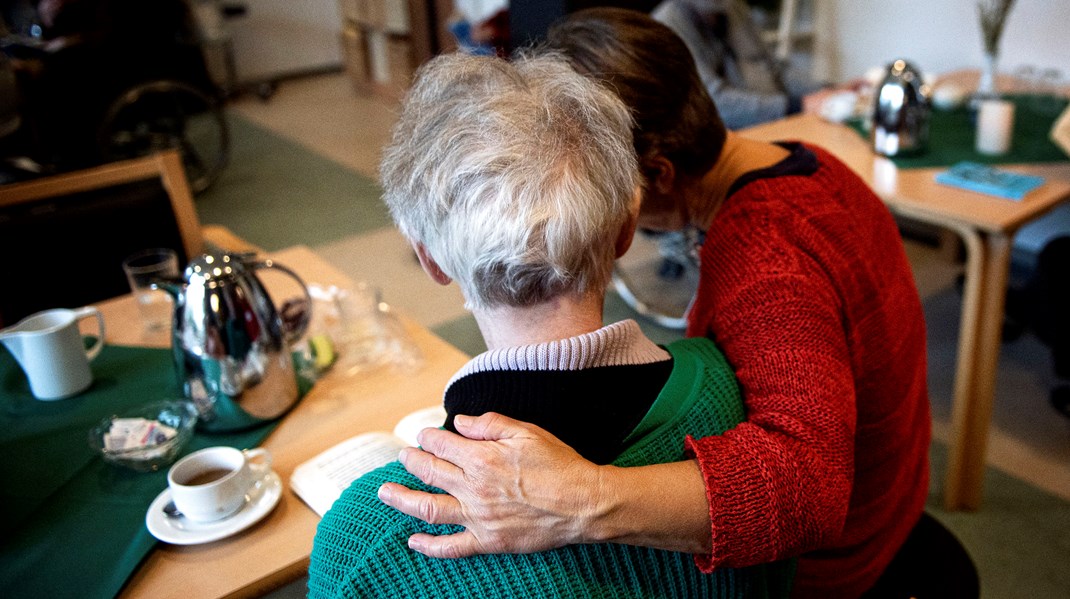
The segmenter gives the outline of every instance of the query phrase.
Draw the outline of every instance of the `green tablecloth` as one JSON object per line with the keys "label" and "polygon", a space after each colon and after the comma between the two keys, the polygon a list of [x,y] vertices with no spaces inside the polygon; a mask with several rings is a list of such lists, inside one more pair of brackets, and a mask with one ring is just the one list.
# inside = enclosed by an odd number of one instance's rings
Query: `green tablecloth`
{"label": "green tablecloth", "polygon": [[[157,542],[145,526],[146,510],[155,497],[167,487],[166,472],[141,473],[107,464],[87,445],[88,432],[105,416],[157,400],[179,397],[169,350],[107,346],[92,364],[94,382],[90,389],[73,398],[49,402],[34,400],[22,370],[6,350],[0,350],[0,507],[0,588],[7,597],[113,597]],[[250,430],[223,434],[196,434],[180,456],[207,446],[226,445],[241,448],[255,447],[276,427],[274,422]]]}
{"label": "green tablecloth", "polygon": [[[970,113],[965,107],[950,111],[933,110],[930,122],[929,142],[927,151],[916,156],[896,157],[892,159],[898,168],[913,168],[949,166],[962,161],[971,161],[986,164],[1034,163],[1067,161],[1069,157],[1050,140],[1049,133],[1055,119],[1067,105],[1067,100],[1052,97],[1040,98],[1023,95],[1005,97],[1015,103],[1015,120],[1011,151],[1007,155],[991,156],[978,153],[974,150],[975,126]],[[856,120],[847,123],[861,135],[869,138],[860,121]],[[1038,109],[1038,105],[1042,105],[1043,110]]]}

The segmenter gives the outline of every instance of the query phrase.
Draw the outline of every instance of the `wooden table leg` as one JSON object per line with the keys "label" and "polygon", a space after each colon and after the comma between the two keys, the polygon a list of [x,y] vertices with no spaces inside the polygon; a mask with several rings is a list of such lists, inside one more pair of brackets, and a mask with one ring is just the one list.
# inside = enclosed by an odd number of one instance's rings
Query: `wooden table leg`
{"label": "wooden table leg", "polygon": [[952,408],[952,438],[944,494],[944,505],[947,510],[977,510],[981,505],[987,440],[994,398],[1011,246],[1009,237],[1001,234],[984,234],[965,227],[957,231],[965,242],[967,253],[967,269],[961,321],[955,387]]}

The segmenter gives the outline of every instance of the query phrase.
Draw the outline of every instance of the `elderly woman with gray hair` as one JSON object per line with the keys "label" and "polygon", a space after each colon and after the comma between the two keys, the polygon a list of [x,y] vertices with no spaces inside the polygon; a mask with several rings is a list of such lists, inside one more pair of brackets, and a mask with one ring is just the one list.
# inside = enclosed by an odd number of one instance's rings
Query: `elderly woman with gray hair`
{"label": "elderly woman with gray hair", "polygon": [[[576,73],[559,57],[502,59],[455,54],[436,57],[419,71],[381,165],[385,200],[398,227],[412,244],[427,274],[442,285],[457,281],[490,349],[470,361],[450,381],[444,394],[448,430],[458,420],[491,412],[536,422],[594,463],[635,466],[682,459],[684,434],[719,435],[745,418],[733,373],[711,340],[688,339],[662,347],[647,339],[633,320],[603,326],[602,306],[613,263],[629,246],[638,219],[640,178],[632,145],[630,113],[614,94]],[[705,573],[695,568],[690,554],[612,544],[578,545],[537,553],[436,560],[407,548],[413,534],[451,534],[460,527],[428,524],[387,507],[376,497],[382,485],[398,485],[435,492],[395,462],[358,479],[328,511],[317,530],[309,571],[309,596],[417,596],[757,597],[786,596],[794,568],[792,561]]]}

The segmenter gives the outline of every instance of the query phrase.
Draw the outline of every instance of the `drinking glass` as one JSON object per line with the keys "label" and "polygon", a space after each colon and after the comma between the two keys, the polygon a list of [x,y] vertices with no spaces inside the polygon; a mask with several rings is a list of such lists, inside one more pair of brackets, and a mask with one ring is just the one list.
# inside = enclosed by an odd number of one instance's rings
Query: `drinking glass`
{"label": "drinking glass", "polygon": [[1028,95],[1033,94],[1037,83],[1038,76],[1037,71],[1037,67],[1031,64],[1022,64],[1015,69],[1013,74],[1015,81],[1015,89],[1020,93]]}
{"label": "drinking glass", "polygon": [[176,279],[179,275],[178,258],[175,251],[167,248],[152,248],[137,252],[126,258],[122,264],[131,289],[135,296],[144,327],[151,332],[167,328],[170,323],[173,312],[173,304],[170,296],[164,291],[151,289],[151,284],[161,279]]}

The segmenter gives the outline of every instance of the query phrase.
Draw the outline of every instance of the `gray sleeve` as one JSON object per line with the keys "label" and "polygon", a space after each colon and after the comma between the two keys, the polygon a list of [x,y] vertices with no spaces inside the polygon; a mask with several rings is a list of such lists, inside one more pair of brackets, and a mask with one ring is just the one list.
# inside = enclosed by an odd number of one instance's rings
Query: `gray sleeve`
{"label": "gray sleeve", "polygon": [[726,127],[734,130],[784,117],[788,112],[789,100],[787,96],[782,94],[756,92],[724,85],[717,90],[707,86],[707,90],[716,105]]}
{"label": "gray sleeve", "polygon": [[714,101],[726,126],[730,129],[736,129],[782,117],[787,114],[789,103],[788,97],[784,94],[760,92],[734,86],[718,74],[725,60],[721,41],[708,39],[696,24],[693,9],[686,7],[683,2],[676,0],[666,0],[654,7],[651,16],[677,33],[691,52],[701,79],[711,97]]}

